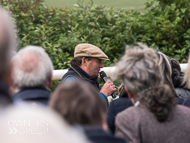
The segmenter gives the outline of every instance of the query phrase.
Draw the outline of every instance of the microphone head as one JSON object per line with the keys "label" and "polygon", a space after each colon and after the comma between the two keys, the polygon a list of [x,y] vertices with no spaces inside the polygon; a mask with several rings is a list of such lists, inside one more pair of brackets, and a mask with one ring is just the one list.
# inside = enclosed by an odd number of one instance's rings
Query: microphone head
{"label": "microphone head", "polygon": [[100,77],[102,78],[107,77],[106,73],[103,71],[100,72]]}

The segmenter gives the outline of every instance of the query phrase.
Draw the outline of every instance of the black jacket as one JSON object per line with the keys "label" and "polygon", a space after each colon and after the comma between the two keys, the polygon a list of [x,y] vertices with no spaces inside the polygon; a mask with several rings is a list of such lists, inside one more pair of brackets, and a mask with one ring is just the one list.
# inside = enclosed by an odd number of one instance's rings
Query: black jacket
{"label": "black jacket", "polygon": [[179,97],[176,97],[177,101],[177,104],[182,105],[185,100]]}
{"label": "black jacket", "polygon": [[[93,78],[90,76],[83,70],[78,66],[74,65],[71,65],[68,71],[62,78],[61,82],[64,82],[68,77],[72,77],[76,79],[80,79],[86,81],[90,83],[99,91],[101,89],[99,85],[99,83],[96,78]],[[104,95],[102,94],[104,93],[100,93],[106,105],[107,108],[108,106],[108,100],[106,96]]]}
{"label": "black jacket", "polygon": [[27,101],[29,101],[33,103],[39,103],[44,105],[48,105],[48,103],[51,93],[48,89],[42,86],[38,86],[34,87],[27,87],[23,88],[19,91],[13,96],[14,102]]}
{"label": "black jacket", "polygon": [[99,90],[100,90],[99,84],[97,80],[98,79],[94,79],[88,75],[85,71],[82,70],[79,66],[71,65],[67,73],[63,76],[61,81],[63,82],[69,77],[74,77],[76,79],[81,79],[86,81],[89,82]]}
{"label": "black jacket", "polygon": [[107,123],[109,128],[112,133],[116,132],[115,131],[115,123],[116,115],[120,112],[131,106],[133,106],[133,104],[130,99],[129,99],[127,94],[124,89],[123,87],[122,91],[121,91],[119,96],[121,97],[119,98],[114,100],[110,103],[107,113]]}
{"label": "black jacket", "polygon": [[188,107],[190,107],[190,94],[187,99],[183,102],[183,106],[184,105]]}
{"label": "black jacket", "polygon": [[93,143],[126,143],[126,141],[122,138],[116,137],[108,132],[107,132],[100,127],[98,126],[82,126],[82,130],[83,129],[85,134],[89,140]]}
{"label": "black jacket", "polygon": [[176,90],[176,92],[179,96],[181,98],[185,100],[186,99],[187,99],[190,94],[190,90],[185,88],[179,87],[174,89]]}
{"label": "black jacket", "polygon": [[7,106],[12,104],[13,103],[12,98],[9,92],[9,88],[4,82],[0,81],[0,108],[2,108],[7,107]]}

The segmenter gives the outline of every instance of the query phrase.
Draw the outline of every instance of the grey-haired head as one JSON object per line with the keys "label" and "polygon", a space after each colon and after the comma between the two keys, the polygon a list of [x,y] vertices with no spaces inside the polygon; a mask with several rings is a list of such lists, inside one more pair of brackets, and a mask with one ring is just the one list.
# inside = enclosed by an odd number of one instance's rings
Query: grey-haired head
{"label": "grey-haired head", "polygon": [[22,49],[13,57],[11,62],[13,66],[13,71],[12,76],[13,82],[15,87],[20,88],[25,87],[44,86],[48,86],[49,82],[53,72],[53,65],[50,58],[49,57],[43,48],[35,46],[29,46]]}

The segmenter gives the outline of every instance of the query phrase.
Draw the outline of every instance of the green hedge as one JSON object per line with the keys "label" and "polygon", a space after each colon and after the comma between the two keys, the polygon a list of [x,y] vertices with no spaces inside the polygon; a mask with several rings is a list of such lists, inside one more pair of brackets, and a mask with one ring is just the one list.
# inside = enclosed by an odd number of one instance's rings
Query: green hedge
{"label": "green hedge", "polygon": [[64,9],[48,7],[42,4],[43,0],[3,0],[0,2],[9,9],[13,14],[18,28],[19,48],[25,47],[25,46],[30,44],[43,46],[51,58],[53,62],[55,69],[69,68],[69,61],[73,56],[73,51],[75,46],[80,43],[91,43],[100,47],[111,59],[110,63],[105,63],[109,66],[112,62],[116,62],[118,58],[122,56],[126,44],[132,44],[137,42],[143,42],[148,44],[149,46],[158,48],[169,56],[175,58],[181,62],[186,62],[185,58],[188,54],[190,46],[189,38],[190,40],[190,4],[189,0],[157,0],[157,3],[153,5],[153,1],[145,3],[148,9],[142,14],[138,11],[115,8],[105,9],[104,6],[95,6],[92,1],[89,5],[84,5],[81,1],[72,9]]}
{"label": "green hedge", "polygon": [[142,42],[153,48],[159,49],[170,57],[175,58],[181,62],[187,62],[187,57],[189,53],[190,43],[190,4],[189,0],[153,0],[145,4],[147,9],[142,13],[139,11],[131,10],[127,10],[119,8],[106,8],[103,6],[94,6],[92,1],[87,5],[83,5],[82,0],[77,3],[73,9],[69,9],[53,8],[42,4],[43,0],[1,0],[1,2],[7,9],[11,11],[15,20],[18,30],[19,48],[22,48],[28,45],[38,45],[43,47],[49,55],[54,65],[54,69],[65,69],[70,67],[69,61],[73,58],[74,48],[78,43],[91,43],[101,48],[110,58],[110,62],[105,61],[104,66],[108,66],[117,61],[124,53],[126,44],[133,44],[137,42]]}

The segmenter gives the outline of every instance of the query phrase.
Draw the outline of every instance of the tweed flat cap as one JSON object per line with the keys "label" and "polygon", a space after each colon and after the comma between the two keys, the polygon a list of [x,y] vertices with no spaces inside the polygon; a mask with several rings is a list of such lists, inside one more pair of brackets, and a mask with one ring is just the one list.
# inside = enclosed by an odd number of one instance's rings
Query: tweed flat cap
{"label": "tweed flat cap", "polygon": [[107,55],[99,48],[98,47],[91,44],[83,43],[84,44],[79,44],[75,47],[74,56],[75,57],[92,57],[104,60],[109,60]]}

